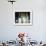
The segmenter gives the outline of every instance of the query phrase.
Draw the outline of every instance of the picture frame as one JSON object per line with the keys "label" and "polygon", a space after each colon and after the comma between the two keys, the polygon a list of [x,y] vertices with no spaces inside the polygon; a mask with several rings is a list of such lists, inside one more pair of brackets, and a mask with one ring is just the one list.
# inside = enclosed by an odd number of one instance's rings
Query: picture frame
{"label": "picture frame", "polygon": [[33,22],[33,19],[32,10],[19,10],[15,11],[15,25],[18,26],[32,26]]}

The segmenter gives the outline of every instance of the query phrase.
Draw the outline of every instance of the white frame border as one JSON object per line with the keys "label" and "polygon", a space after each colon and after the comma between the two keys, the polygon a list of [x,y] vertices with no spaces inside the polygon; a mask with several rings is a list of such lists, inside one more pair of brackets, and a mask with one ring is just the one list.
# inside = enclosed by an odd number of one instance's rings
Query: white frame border
{"label": "white frame border", "polygon": [[24,24],[26,23],[20,24],[22,23],[15,23],[15,22],[13,23],[17,26],[32,26],[33,22],[33,16],[32,12],[33,14],[32,10],[17,10],[14,12],[30,12],[30,23]]}

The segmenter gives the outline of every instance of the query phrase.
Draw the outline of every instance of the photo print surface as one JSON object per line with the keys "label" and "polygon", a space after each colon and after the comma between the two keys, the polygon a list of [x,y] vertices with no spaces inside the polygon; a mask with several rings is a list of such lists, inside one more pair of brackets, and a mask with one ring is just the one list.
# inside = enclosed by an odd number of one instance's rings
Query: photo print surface
{"label": "photo print surface", "polygon": [[15,24],[24,25],[26,25],[27,23],[27,25],[31,23],[30,18],[30,12],[15,12]]}

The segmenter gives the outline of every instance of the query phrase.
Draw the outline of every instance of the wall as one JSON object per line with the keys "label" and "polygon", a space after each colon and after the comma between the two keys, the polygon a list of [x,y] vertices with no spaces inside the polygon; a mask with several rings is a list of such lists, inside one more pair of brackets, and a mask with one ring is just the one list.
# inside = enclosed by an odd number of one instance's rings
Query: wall
{"label": "wall", "polygon": [[[44,40],[42,41],[46,40],[46,35],[45,37],[46,33],[46,1],[44,0],[17,0],[16,3],[13,4],[13,5],[9,2],[6,0],[0,0],[0,40],[12,40],[10,39],[14,40],[15,40],[15,39],[17,36],[18,32],[25,32],[31,35],[31,38],[34,40],[38,40],[36,41]],[[33,12],[33,25],[31,26],[15,26],[14,21],[14,17],[16,9],[17,10],[32,10]]]}

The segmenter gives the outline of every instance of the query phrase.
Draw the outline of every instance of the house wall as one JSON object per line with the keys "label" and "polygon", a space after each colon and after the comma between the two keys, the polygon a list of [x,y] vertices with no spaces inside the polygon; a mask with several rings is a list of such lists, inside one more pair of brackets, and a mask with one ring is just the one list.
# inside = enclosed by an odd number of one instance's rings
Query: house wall
{"label": "house wall", "polygon": [[[46,39],[46,1],[44,0],[17,0],[13,5],[9,2],[6,0],[0,0],[0,41],[5,40],[5,41],[8,40],[15,40],[15,38],[16,38],[18,33],[20,32],[24,32],[30,34],[31,39],[39,41],[43,40],[44,42]],[[30,10],[31,11],[32,9],[33,13],[33,25],[31,26],[15,26],[14,22],[15,20],[15,11],[17,11],[18,10]]]}

